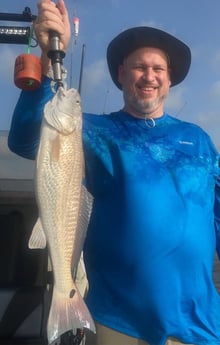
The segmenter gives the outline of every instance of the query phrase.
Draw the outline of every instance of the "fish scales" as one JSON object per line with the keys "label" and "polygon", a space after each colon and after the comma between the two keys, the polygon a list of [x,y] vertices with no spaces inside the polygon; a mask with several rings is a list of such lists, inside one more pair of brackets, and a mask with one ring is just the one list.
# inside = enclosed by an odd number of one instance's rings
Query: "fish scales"
{"label": "fish scales", "polygon": [[92,197],[81,184],[84,174],[84,162],[82,142],[82,114],[79,94],[74,88],[67,91],[60,87],[52,100],[45,105],[40,140],[36,164],[36,195],[39,211],[39,219],[30,239],[29,244],[30,248],[43,247],[46,241],[48,246],[53,270],[54,280],[53,295],[49,315],[47,329],[49,344],[56,340],[64,333],[69,330],[85,327],[95,331],[95,326],[88,310],[73,280],[72,273],[78,263],[82,250],[91,211]]}

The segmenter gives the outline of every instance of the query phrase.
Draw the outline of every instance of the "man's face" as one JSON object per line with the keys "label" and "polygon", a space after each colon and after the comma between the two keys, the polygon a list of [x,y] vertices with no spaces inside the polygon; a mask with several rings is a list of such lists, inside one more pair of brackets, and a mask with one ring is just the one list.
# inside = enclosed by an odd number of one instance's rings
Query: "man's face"
{"label": "man's face", "polygon": [[136,50],[127,57],[119,67],[118,79],[122,86],[125,104],[124,110],[132,115],[136,117],[144,118],[149,117],[154,118],[162,116],[163,112],[164,102],[169,90],[171,84],[170,77],[170,71],[168,65],[168,58],[162,50],[150,47],[144,47]]}

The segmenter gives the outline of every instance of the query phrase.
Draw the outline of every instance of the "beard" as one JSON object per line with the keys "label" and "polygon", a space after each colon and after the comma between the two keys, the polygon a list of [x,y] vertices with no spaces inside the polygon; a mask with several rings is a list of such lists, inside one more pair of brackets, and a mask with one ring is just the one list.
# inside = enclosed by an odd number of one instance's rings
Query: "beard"
{"label": "beard", "polygon": [[145,118],[150,115],[158,109],[163,106],[166,96],[166,95],[159,96],[152,100],[150,100],[138,97],[138,95],[130,92],[124,89],[124,93],[123,93],[125,105],[125,109],[130,109],[128,110],[133,111],[134,115]]}

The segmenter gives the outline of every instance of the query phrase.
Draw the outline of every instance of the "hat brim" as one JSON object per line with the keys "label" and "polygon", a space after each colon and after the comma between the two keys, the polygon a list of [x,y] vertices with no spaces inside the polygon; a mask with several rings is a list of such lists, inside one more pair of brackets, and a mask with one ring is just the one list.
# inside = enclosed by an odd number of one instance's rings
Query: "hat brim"
{"label": "hat brim", "polygon": [[189,70],[191,62],[191,52],[188,46],[184,43],[173,36],[161,30],[155,28],[142,26],[144,27],[135,27],[122,32],[111,41],[107,49],[107,61],[110,74],[113,81],[120,90],[122,87],[118,80],[118,67],[122,64],[124,59],[135,50],[142,47],[152,47],[161,49],[169,56],[169,60],[171,71],[171,86],[179,84],[186,76]]}

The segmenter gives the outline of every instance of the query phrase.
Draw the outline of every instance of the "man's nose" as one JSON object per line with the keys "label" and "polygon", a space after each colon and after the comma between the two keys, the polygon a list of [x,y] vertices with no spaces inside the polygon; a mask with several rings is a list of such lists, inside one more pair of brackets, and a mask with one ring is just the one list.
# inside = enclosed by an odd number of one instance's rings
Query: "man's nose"
{"label": "man's nose", "polygon": [[146,67],[143,72],[143,79],[148,80],[146,81],[153,80],[155,78],[155,74],[152,68],[150,67]]}

